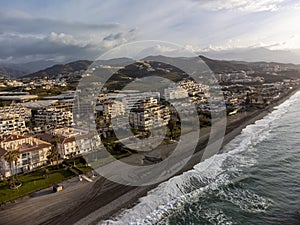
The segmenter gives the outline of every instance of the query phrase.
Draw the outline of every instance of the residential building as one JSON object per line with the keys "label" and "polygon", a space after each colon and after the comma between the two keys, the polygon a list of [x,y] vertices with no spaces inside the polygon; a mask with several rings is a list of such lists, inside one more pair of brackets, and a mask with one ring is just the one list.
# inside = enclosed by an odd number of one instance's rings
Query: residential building
{"label": "residential building", "polygon": [[114,118],[118,116],[123,116],[125,113],[125,108],[123,103],[119,101],[110,99],[110,100],[105,101],[103,104],[103,115],[106,116],[111,117],[109,118]]}
{"label": "residential building", "polygon": [[170,118],[170,113],[169,108],[163,105],[158,105],[157,101],[156,100],[155,102],[153,98],[149,98],[147,99],[142,101],[134,108],[130,110],[129,117],[129,123],[131,127],[138,129],[147,130],[154,127],[159,127],[167,125]]}
{"label": "residential building", "polygon": [[25,119],[17,114],[4,113],[0,113],[0,134],[4,134],[2,133],[8,134],[17,133],[21,134],[28,133],[29,129],[26,126]]}
{"label": "residential building", "polygon": [[58,152],[61,158],[68,158],[72,157],[76,155],[83,155],[95,150],[99,148],[101,144],[100,138],[98,134],[94,134],[87,131],[81,129],[73,128],[60,127],[52,130],[45,134],[39,135],[39,138],[53,142],[53,141],[57,142],[57,146]]}
{"label": "residential building", "polygon": [[142,93],[133,93],[127,94],[122,97],[122,103],[124,104],[125,110],[129,111],[129,110],[133,108],[137,108],[137,103],[138,105],[139,101],[144,100],[142,99],[153,97],[151,98],[159,100],[160,98],[160,93],[158,92],[144,92]]}
{"label": "residential building", "polygon": [[180,99],[187,98],[188,96],[188,92],[183,88],[176,86],[174,87],[169,87],[165,89],[164,90],[164,94],[165,100],[169,100]]}
{"label": "residential building", "polygon": [[9,106],[0,107],[0,114],[16,114],[23,118],[27,121],[28,120],[30,120],[31,116],[31,109],[25,107],[21,104],[12,104]]}
{"label": "residential building", "polygon": [[[50,153],[52,146],[50,143],[41,140],[34,137],[27,136],[16,134],[4,135],[4,134],[0,136],[0,168],[2,176],[7,177],[15,174],[34,169],[47,164],[47,157]],[[11,169],[8,162],[4,160],[4,156],[8,151],[12,151],[14,150],[18,150],[20,154],[16,163],[13,164]]]}
{"label": "residential building", "polygon": [[49,107],[50,108],[46,108],[38,109],[36,114],[34,115],[34,119],[36,126],[40,126],[44,127],[43,131],[44,130],[53,128],[59,125],[69,127],[73,125],[73,116],[72,112],[68,110],[63,108]]}

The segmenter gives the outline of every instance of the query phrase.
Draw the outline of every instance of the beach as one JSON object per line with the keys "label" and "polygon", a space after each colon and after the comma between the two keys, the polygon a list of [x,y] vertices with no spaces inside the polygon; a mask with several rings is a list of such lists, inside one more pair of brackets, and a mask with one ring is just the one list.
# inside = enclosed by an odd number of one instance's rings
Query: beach
{"label": "beach", "polygon": [[[19,199],[14,202],[3,205],[0,211],[1,224],[57,224],[97,224],[101,220],[109,218],[122,209],[131,207],[137,202],[139,198],[147,194],[148,191],[156,187],[159,184],[142,187],[135,187],[118,184],[108,180],[105,178],[98,176],[92,183],[81,181],[76,177],[64,182],[65,190],[59,193],[50,193],[50,189],[43,190],[30,196]],[[227,123],[226,134],[223,141],[223,145],[227,144],[236,136],[241,133],[242,129],[267,115],[274,107],[282,103],[298,90],[294,90],[289,93],[276,100],[264,109],[255,110],[248,112],[243,112],[228,118]],[[209,128],[204,128],[204,132],[202,132],[199,142],[198,150],[185,166],[178,174],[190,169],[196,164],[200,162],[203,152],[209,137]],[[143,155],[135,154],[124,159],[124,162],[133,163],[138,161]],[[175,146],[177,144],[172,142],[169,147]],[[166,150],[164,157],[168,156],[168,150]],[[153,156],[157,156],[157,152],[153,152]]]}

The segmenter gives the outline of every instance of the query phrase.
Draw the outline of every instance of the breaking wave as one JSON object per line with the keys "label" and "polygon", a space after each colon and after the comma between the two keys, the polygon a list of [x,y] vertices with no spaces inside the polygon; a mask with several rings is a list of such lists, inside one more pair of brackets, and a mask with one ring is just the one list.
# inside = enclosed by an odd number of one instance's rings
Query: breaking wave
{"label": "breaking wave", "polygon": [[[120,214],[109,220],[103,221],[99,224],[108,224],[112,225],[121,224],[128,224],[132,225],[145,224],[169,224],[172,219],[172,215],[177,215],[177,221],[182,220],[177,224],[185,224],[186,214],[192,214],[197,221],[202,221],[211,224],[235,224],[230,217],[222,210],[211,204],[206,204],[209,202],[220,201],[227,202],[246,212],[259,213],[265,212],[273,204],[272,200],[266,197],[255,193],[242,186],[241,181],[256,178],[244,173],[245,169],[249,170],[256,165],[258,154],[256,145],[264,140],[271,134],[273,129],[280,125],[280,118],[285,115],[300,95],[300,91],[279,106],[275,107],[273,112],[270,113],[262,119],[257,121],[253,124],[248,126],[235,138],[223,148],[221,154],[217,154],[206,160],[194,166],[194,168],[161,184],[156,188],[148,192],[147,196],[140,198],[138,204],[132,208],[123,210]],[[187,224],[195,224],[191,222]]]}

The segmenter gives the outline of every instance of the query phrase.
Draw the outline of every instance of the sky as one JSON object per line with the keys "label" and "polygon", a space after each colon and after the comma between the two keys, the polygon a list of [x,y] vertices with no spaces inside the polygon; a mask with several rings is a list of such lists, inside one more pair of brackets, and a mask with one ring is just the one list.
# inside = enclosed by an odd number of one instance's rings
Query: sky
{"label": "sky", "polygon": [[300,0],[153,0],[149,1],[131,0],[67,0],[63,1],[59,0],[44,1],[36,0],[17,1],[13,0],[8,1],[0,0],[0,62],[27,62],[39,60],[51,60],[62,62],[78,59],[95,59],[105,52],[119,45],[142,40],[159,40],[177,43],[192,51],[198,52],[205,51],[220,51],[232,49],[264,47],[273,50],[289,50],[300,49]]}

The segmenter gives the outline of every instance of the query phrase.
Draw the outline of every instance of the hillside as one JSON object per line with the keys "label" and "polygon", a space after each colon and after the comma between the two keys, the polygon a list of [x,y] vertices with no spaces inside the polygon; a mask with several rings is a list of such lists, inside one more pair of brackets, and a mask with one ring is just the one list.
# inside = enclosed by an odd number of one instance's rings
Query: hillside
{"label": "hillside", "polygon": [[208,58],[202,55],[200,57],[214,73],[220,73],[237,71],[245,70],[243,71],[251,70],[251,67],[246,64],[240,64],[242,63],[232,61],[216,60]]}
{"label": "hillside", "polygon": [[[283,79],[300,78],[300,65],[279,63],[255,62],[234,61],[216,60],[201,55],[200,57],[214,73],[228,73],[241,70],[248,71],[255,70],[255,76],[259,75],[264,77],[266,81],[270,82],[279,81]],[[134,75],[136,78],[140,78],[147,74],[152,74],[152,72],[147,70],[145,65],[142,70],[138,62],[135,66],[131,63],[135,63],[132,59],[124,58],[117,58],[119,59],[104,60],[100,60],[95,63],[98,65],[108,65],[117,66],[128,65],[125,70],[121,70],[113,76],[113,79],[120,82],[124,82]],[[85,70],[94,62],[86,60],[80,60],[64,64],[58,64],[31,74],[25,75],[24,78],[45,77],[55,78],[60,75],[64,76],[81,70]],[[151,65],[154,69],[161,68],[154,73],[159,73],[166,78],[171,77],[177,81],[183,75],[181,71],[173,67],[159,63],[155,63],[155,60],[159,62],[162,56],[150,56],[144,59],[146,61],[152,61]],[[278,71],[276,75],[264,71],[264,67],[273,67],[277,65],[286,70],[282,71]],[[164,70],[168,70],[169,72],[165,74]],[[73,77],[69,77],[70,81]]]}
{"label": "hillside", "polygon": [[[271,62],[254,62],[234,61],[216,60],[208,58],[204,56],[199,56],[208,66],[214,73],[219,73],[239,71],[243,70],[246,71],[250,71],[252,70],[256,72],[252,76],[259,76],[264,77],[266,83],[273,82],[279,82],[285,79],[300,79],[300,65]],[[281,71],[277,71],[276,73],[268,72],[264,71],[264,68],[270,67],[271,68],[275,66],[279,66],[281,68],[285,68]]]}
{"label": "hillside", "polygon": [[17,65],[13,64],[0,64],[0,78],[15,78],[20,77],[26,75],[29,71],[23,68],[21,68]]}
{"label": "hillside", "polygon": [[259,62],[276,62],[287,63],[300,64],[300,49],[288,50],[271,50],[267,48],[259,47],[249,48],[240,48],[220,50],[207,49],[203,51],[198,52],[198,55],[205,55],[206,57],[220,60],[233,61]]}
{"label": "hillside", "polygon": [[86,70],[92,63],[92,61],[84,60],[78,60],[80,61],[76,61],[65,64],[58,64],[45,69],[39,71],[34,73],[28,74],[22,77],[26,78],[43,77],[48,76],[46,77],[54,78],[61,74],[62,75],[67,75],[67,74],[82,70]]}

